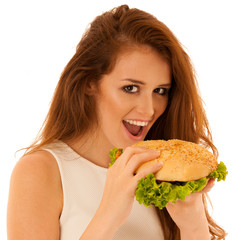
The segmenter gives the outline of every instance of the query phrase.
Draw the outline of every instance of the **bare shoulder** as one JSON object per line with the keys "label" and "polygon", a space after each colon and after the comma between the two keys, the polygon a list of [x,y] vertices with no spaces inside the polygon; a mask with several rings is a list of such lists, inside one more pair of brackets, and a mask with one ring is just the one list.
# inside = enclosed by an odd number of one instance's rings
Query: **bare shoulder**
{"label": "bare shoulder", "polygon": [[60,177],[58,167],[56,161],[53,156],[49,152],[42,150],[41,151],[37,151],[28,155],[23,156],[17,163],[13,171],[12,176],[15,177],[24,177],[25,179],[29,177],[30,178],[34,177],[37,180],[41,180],[41,183],[44,179],[48,178],[52,178],[52,180],[53,180]]}
{"label": "bare shoulder", "polygon": [[16,185],[20,189],[26,188],[25,189],[33,187],[37,191],[46,191],[44,192],[51,191],[61,191],[61,180],[59,171],[57,163],[55,159],[49,152],[45,151],[38,151],[31,154],[26,155],[19,160],[14,169],[12,173],[11,182]]}
{"label": "bare shoulder", "polygon": [[[8,239],[15,239],[16,235],[19,239],[23,239],[18,236],[27,236],[24,234],[28,233],[29,239],[41,239],[44,235],[44,239],[57,239],[59,232],[59,216],[60,218],[63,203],[62,196],[61,179],[57,163],[53,156],[48,151],[37,151],[21,158],[17,163],[12,173],[9,192],[8,211]],[[20,218],[23,221],[19,221]]]}

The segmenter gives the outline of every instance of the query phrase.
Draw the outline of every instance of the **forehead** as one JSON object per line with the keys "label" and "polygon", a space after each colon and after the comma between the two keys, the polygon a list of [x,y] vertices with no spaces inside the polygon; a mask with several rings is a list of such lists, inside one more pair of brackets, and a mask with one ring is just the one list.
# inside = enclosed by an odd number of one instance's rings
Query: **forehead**
{"label": "forehead", "polygon": [[123,51],[121,51],[117,57],[116,62],[111,72],[107,74],[104,78],[113,80],[130,78],[131,79],[137,79],[146,82],[159,82],[159,85],[163,81],[166,83],[170,83],[171,81],[170,65],[169,65],[167,60],[160,55],[157,51],[152,48],[148,46],[140,46],[142,47],[128,48]]}

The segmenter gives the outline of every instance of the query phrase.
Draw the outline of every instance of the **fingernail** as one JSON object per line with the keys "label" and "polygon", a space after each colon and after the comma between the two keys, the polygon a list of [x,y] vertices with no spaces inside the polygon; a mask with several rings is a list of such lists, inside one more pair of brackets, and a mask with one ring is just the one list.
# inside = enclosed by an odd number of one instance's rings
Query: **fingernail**
{"label": "fingernail", "polygon": [[214,179],[211,184],[212,184],[213,187],[215,184],[215,179]]}
{"label": "fingernail", "polygon": [[157,164],[156,164],[158,167],[163,166],[163,162],[157,162]]}
{"label": "fingernail", "polygon": [[157,155],[157,153],[160,154],[160,151],[159,150],[151,149],[151,151],[155,152]]}

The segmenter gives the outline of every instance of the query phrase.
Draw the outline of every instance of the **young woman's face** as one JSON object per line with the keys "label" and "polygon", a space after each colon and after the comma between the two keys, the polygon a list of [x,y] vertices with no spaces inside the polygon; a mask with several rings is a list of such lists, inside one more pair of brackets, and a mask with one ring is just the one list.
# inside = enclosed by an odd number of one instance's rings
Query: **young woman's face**
{"label": "young woman's face", "polygon": [[101,142],[103,147],[119,147],[124,148],[144,139],[148,131],[159,116],[165,111],[168,101],[168,93],[171,86],[171,76],[169,64],[155,51],[152,48],[144,46],[121,54],[118,58],[115,66],[112,72],[104,76],[100,82],[99,91],[97,98],[97,107],[99,119],[99,128],[97,132],[97,139]]}

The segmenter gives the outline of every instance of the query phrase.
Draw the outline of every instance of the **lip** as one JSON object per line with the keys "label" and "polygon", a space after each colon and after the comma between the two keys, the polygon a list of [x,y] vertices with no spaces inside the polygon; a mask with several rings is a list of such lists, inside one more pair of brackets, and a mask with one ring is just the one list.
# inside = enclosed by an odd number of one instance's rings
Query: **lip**
{"label": "lip", "polygon": [[[146,130],[147,130],[147,126],[144,126],[140,135],[136,136],[132,135],[127,129],[123,123],[122,121],[122,125],[125,133],[126,133],[127,137],[134,141],[140,141],[144,139]],[[144,120],[129,119],[128,120],[138,121],[142,121]]]}

